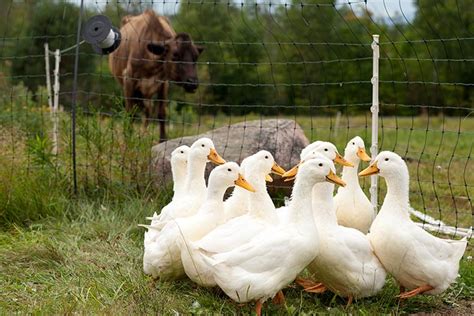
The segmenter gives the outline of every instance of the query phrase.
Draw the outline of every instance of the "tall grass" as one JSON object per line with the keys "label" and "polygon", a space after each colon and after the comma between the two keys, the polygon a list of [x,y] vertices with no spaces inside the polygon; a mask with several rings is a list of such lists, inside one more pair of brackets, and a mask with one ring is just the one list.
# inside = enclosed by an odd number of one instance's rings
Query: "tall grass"
{"label": "tall grass", "polygon": [[[382,149],[394,150],[407,159],[411,177],[411,202],[416,209],[441,219],[450,225],[467,227],[472,225],[472,188],[474,181],[474,173],[465,172],[472,167],[472,159],[474,118],[448,117],[438,115],[430,117],[381,117],[380,145]],[[5,180],[0,184],[2,223],[25,223],[46,216],[59,216],[63,207],[59,201],[71,199],[72,179],[70,118],[68,113],[60,113],[60,133],[59,152],[54,157],[51,153],[51,120],[46,108],[25,108],[23,103],[9,103],[0,117],[0,173]],[[77,119],[77,171],[79,195],[74,198],[99,199],[105,197],[122,200],[131,195],[138,195],[145,199],[159,195],[169,196],[169,184],[150,167],[152,162],[151,149],[158,141],[158,125],[153,123],[144,128],[138,115],[123,112],[109,113],[90,110],[79,111]],[[297,121],[301,126],[310,140],[321,139],[333,141],[342,153],[347,141],[355,135],[361,135],[365,140],[368,149],[370,140],[369,116],[341,116],[338,122],[334,117],[304,117],[300,116],[288,117]],[[250,114],[246,116],[203,115],[198,118],[189,108],[179,112],[173,103],[167,127],[171,138],[190,135],[242,121],[261,119],[258,115]],[[385,190],[384,181],[380,180],[379,197],[382,202]],[[363,187],[368,190],[368,179],[361,179]],[[281,204],[281,195],[275,201]]]}
{"label": "tall grass", "polygon": [[75,213],[72,202],[87,200],[93,201],[108,199],[117,203],[133,197],[149,200],[159,196],[165,202],[169,197],[171,187],[169,183],[160,183],[160,187],[156,187],[154,180],[155,176],[150,168],[152,145],[156,143],[154,129],[143,130],[132,113],[115,113],[113,118],[98,112],[79,112],[77,116],[77,164],[78,194],[73,195],[70,116],[66,113],[60,113],[59,139],[59,152],[53,156],[51,136],[52,126],[47,108],[26,109],[20,104],[16,104],[0,115],[0,226],[7,226],[13,224],[27,225],[42,218],[51,217],[61,217],[66,214],[71,215]]}

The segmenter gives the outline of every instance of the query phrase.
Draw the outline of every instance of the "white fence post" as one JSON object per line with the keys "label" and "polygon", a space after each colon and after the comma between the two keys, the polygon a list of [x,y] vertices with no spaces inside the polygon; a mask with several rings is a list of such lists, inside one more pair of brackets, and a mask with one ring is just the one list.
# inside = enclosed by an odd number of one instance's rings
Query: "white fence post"
{"label": "white fence post", "polygon": [[60,85],[59,78],[59,71],[61,56],[60,50],[56,49],[54,53],[55,58],[54,81],[54,99],[52,111],[53,129],[53,153],[55,156],[58,152],[58,118],[59,96]]}
{"label": "white fence post", "polygon": [[[372,86],[372,104],[371,108],[372,116],[372,140],[370,149],[373,160],[378,153],[378,124],[379,102],[379,59],[380,55],[379,46],[379,35],[373,35],[373,41],[371,45],[373,52],[373,75],[371,80]],[[375,210],[377,209],[378,199],[377,195],[378,179],[378,175],[372,175],[371,178],[371,186],[370,188],[371,202]]]}
{"label": "white fence post", "polygon": [[46,81],[47,95],[48,99],[48,103],[50,110],[51,113],[52,111],[52,106],[53,108],[52,99],[51,82],[50,73],[49,54],[50,56],[49,49],[49,45],[46,41],[46,43],[44,43],[45,59],[45,63]]}

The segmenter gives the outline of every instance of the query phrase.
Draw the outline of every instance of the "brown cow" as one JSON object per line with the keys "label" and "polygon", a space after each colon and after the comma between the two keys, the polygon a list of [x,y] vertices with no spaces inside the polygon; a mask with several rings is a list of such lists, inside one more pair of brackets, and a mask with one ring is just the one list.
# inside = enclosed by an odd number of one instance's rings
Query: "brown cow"
{"label": "brown cow", "polygon": [[[136,107],[144,110],[146,126],[149,118],[158,118],[160,125],[160,141],[166,140],[165,124],[168,96],[169,80],[183,87],[186,92],[195,92],[198,86],[196,62],[203,48],[193,44],[191,37],[186,33],[180,33],[176,34],[167,18],[158,15],[150,9],[137,16],[125,16],[122,20],[122,25],[120,30],[122,37],[122,41],[118,49],[109,55],[109,66],[112,74],[118,81],[123,88],[127,111],[132,111]],[[154,106],[152,97],[157,94],[158,107]]]}

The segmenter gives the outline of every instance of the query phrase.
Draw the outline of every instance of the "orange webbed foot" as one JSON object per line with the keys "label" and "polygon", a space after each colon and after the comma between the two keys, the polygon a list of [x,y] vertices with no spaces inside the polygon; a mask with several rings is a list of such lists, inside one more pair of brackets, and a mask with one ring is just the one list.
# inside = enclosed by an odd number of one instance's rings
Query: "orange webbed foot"
{"label": "orange webbed foot", "polygon": [[347,308],[352,304],[353,300],[353,296],[349,296],[348,299],[348,301],[346,307]]}
{"label": "orange webbed foot", "polygon": [[285,304],[285,297],[282,291],[280,290],[274,297],[272,301],[274,304],[279,305]]}
{"label": "orange webbed foot", "polygon": [[262,304],[261,300],[258,300],[255,307],[255,311],[257,316],[261,316],[261,312],[263,304]]}
{"label": "orange webbed foot", "polygon": [[295,282],[301,286],[306,289],[307,288],[313,287],[321,283],[308,279],[306,279],[298,277],[298,278],[295,279]]}
{"label": "orange webbed foot", "polygon": [[326,291],[328,291],[327,290],[326,286],[322,283],[318,283],[314,285],[314,286],[306,288],[304,290],[309,293],[322,293]]}
{"label": "orange webbed foot", "polygon": [[423,293],[431,290],[435,288],[429,285],[424,285],[410,291],[401,293],[401,294],[397,296],[398,298],[403,299],[407,299]]}

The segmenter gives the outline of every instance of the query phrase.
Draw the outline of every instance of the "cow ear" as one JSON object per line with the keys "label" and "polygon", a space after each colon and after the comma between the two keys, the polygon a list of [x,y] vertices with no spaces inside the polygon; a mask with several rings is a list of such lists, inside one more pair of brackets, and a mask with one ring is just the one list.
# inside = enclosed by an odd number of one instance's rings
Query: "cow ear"
{"label": "cow ear", "polygon": [[198,51],[199,55],[204,51],[204,47],[202,46],[198,46],[200,45],[196,46],[196,47]]}
{"label": "cow ear", "polygon": [[149,43],[147,46],[148,51],[156,55],[162,55],[165,53],[166,49],[166,45],[159,43]]}

